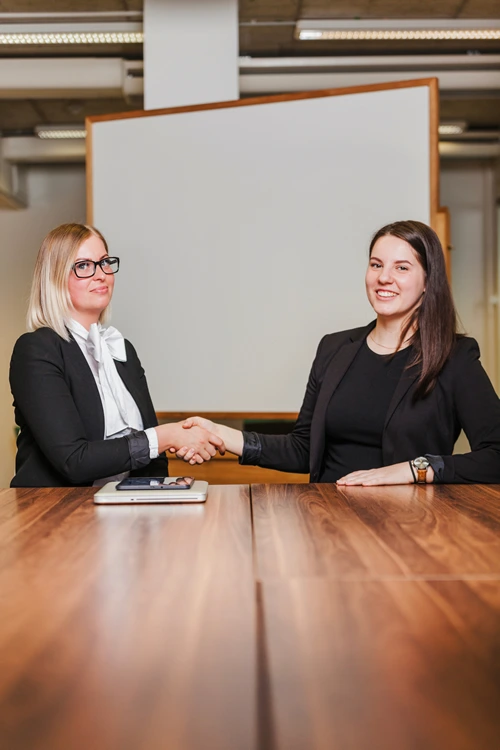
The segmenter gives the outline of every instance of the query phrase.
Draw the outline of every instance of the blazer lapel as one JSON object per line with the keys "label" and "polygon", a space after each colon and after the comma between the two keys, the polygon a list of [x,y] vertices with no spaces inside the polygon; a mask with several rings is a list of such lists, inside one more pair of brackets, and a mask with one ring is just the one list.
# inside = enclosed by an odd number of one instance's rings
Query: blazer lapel
{"label": "blazer lapel", "polygon": [[115,364],[118,373],[127,389],[136,403],[141,415],[144,424],[146,425],[150,420],[150,416],[149,411],[144,403],[143,392],[139,386],[135,373],[130,368],[128,360],[125,362],[115,360]]}
{"label": "blazer lapel", "polygon": [[386,416],[384,426],[384,434],[388,424],[400,402],[405,396],[420,374],[421,370],[420,365],[414,365],[403,372],[393,394]]}
{"label": "blazer lapel", "polygon": [[330,400],[332,396],[354,359],[369,332],[375,327],[373,322],[362,331],[360,338],[352,339],[338,350],[331,359],[326,368],[312,419],[311,428],[310,459],[311,463],[310,470],[312,482],[317,481],[320,474],[324,455],[326,411]]}
{"label": "blazer lapel", "polygon": [[93,439],[103,439],[105,428],[104,412],[101,397],[93,374],[84,354],[79,345],[69,331],[70,341],[65,343],[67,347],[68,354],[67,361],[73,364],[75,369],[74,371],[78,379],[79,386],[78,393],[85,394],[85,399],[87,406],[84,412],[81,412],[83,420],[88,419],[87,425],[87,429],[91,431],[88,435]]}

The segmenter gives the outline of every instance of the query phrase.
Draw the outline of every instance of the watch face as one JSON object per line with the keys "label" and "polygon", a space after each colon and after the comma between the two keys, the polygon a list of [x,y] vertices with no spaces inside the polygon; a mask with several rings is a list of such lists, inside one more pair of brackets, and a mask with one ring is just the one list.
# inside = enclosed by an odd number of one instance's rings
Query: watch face
{"label": "watch face", "polygon": [[413,463],[414,467],[418,470],[423,470],[428,468],[430,464],[429,463],[428,459],[424,457],[419,457],[415,459],[414,459]]}

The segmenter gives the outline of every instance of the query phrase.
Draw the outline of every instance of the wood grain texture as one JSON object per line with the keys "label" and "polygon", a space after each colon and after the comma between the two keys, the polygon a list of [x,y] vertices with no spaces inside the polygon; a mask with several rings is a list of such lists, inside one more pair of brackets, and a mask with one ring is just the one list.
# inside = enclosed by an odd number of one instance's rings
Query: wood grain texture
{"label": "wood grain texture", "polygon": [[253,485],[251,510],[246,487],[211,487],[206,505],[93,506],[91,489],[0,490],[0,747],[9,750],[227,750],[480,750],[498,747],[500,721],[500,486],[421,486],[338,489],[335,485]]}
{"label": "wood grain texture", "polygon": [[256,617],[250,513],[248,488],[211,488],[205,505],[93,506],[91,489],[3,490],[0,495],[0,746],[9,750],[160,750],[257,748],[256,717]]}
{"label": "wood grain texture", "polygon": [[251,485],[257,569],[259,579],[313,576],[357,580],[400,578],[500,577],[500,486],[445,485],[339,488],[331,484],[312,485]]}
{"label": "wood grain texture", "polygon": [[286,483],[303,484],[309,482],[309,475],[283,472],[253,466],[239,465],[236,459],[228,460],[224,457],[217,457],[200,465],[189,466],[182,460],[169,458],[169,472],[171,476],[183,475],[188,474],[198,479],[206,480],[212,485],[243,484],[248,485],[254,483],[282,484]]}
{"label": "wood grain texture", "polygon": [[270,698],[273,708],[273,746],[274,750],[399,750],[482,750],[497,747],[500,734],[500,582],[430,581],[350,581],[321,578],[265,581],[262,585],[270,678]]}
{"label": "wood grain texture", "polygon": [[212,420],[283,420],[292,422],[296,421],[299,412],[229,412],[225,411],[211,412],[160,411],[155,413],[159,422],[180,421],[196,415]]}

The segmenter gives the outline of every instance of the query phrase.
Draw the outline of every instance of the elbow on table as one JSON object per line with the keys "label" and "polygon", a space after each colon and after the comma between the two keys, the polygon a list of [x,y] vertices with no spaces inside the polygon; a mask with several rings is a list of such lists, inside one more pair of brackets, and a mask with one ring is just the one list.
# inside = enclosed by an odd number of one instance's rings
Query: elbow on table
{"label": "elbow on table", "polygon": [[114,462],[116,466],[111,465],[104,467],[97,465],[89,454],[87,446],[83,446],[58,461],[54,466],[62,476],[69,486],[90,486],[98,479],[128,470],[130,466],[122,468],[118,466],[119,462]]}
{"label": "elbow on table", "polygon": [[67,483],[68,486],[89,486],[93,484],[94,480],[98,478],[94,472],[91,472],[87,466],[73,462],[69,462],[57,467],[59,472]]}

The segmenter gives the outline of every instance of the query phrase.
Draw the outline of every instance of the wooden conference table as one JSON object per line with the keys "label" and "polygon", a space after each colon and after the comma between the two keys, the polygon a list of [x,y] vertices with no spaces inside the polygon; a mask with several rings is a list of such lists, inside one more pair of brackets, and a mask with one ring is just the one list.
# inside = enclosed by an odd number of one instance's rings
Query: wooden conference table
{"label": "wooden conference table", "polygon": [[0,748],[7,750],[291,750],[409,750],[486,749],[500,747],[500,486],[421,486],[342,489],[329,485],[211,486],[206,505],[93,506],[91,489],[0,490]]}

